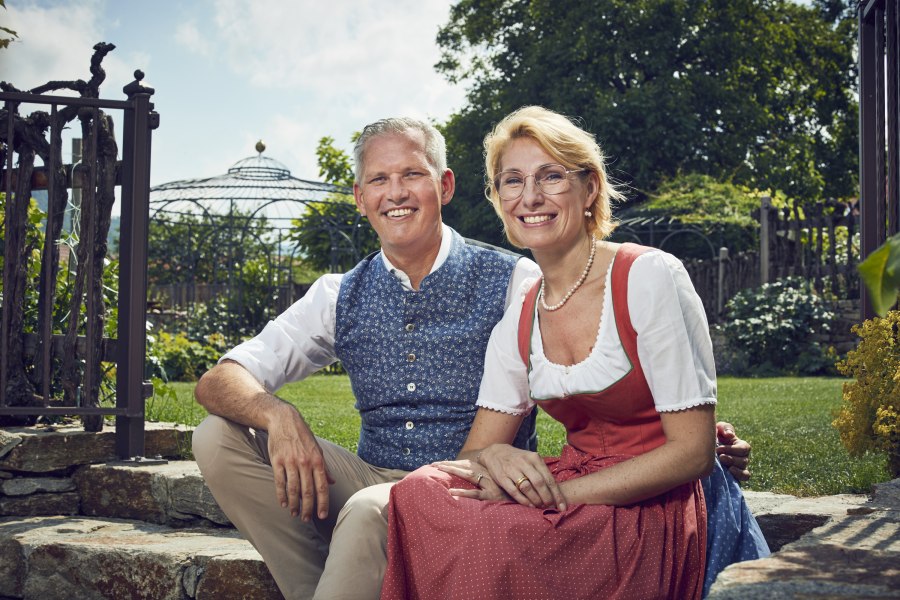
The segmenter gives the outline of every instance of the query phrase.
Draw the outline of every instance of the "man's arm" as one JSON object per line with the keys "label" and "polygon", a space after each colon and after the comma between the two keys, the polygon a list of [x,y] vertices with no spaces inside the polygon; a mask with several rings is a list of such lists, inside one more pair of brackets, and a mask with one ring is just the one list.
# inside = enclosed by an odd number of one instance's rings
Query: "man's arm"
{"label": "man's arm", "polygon": [[195,398],[208,412],[252,428],[266,431],[268,435],[268,449],[273,470],[277,496],[281,506],[289,509],[292,516],[299,515],[305,521],[309,521],[316,506],[319,518],[327,518],[329,501],[328,486],[331,479],[327,472],[323,454],[311,430],[295,407],[266,391],[260,383],[241,365],[231,360],[225,360],[203,375],[194,390]]}
{"label": "man's arm", "polygon": [[738,438],[732,425],[726,422],[718,422],[716,426],[718,445],[716,449],[720,463],[727,468],[738,481],[746,481],[750,479],[751,475],[749,468],[751,445],[746,441]]}

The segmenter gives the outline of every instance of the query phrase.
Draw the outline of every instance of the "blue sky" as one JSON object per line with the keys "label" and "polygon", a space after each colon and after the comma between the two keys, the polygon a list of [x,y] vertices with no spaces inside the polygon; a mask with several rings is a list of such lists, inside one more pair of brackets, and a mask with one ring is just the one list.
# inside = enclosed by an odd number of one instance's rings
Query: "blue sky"
{"label": "blue sky", "polygon": [[442,121],[463,104],[464,88],[447,83],[433,68],[440,56],[435,41],[438,28],[448,20],[450,2],[443,0],[154,0],[6,0],[7,11],[0,10],[0,23],[18,32],[19,38],[0,54],[0,78],[26,90],[51,80],[88,79],[92,46],[101,40],[117,45],[103,62],[108,78],[101,88],[102,98],[124,99],[122,90],[139,67],[156,91],[153,100],[162,120],[153,137],[151,184],[224,173],[235,161],[255,154],[254,145],[259,138],[267,144],[266,155],[284,163],[295,177],[318,180],[314,149],[320,137],[330,134],[345,151],[350,149],[350,134],[378,117],[406,115]]}

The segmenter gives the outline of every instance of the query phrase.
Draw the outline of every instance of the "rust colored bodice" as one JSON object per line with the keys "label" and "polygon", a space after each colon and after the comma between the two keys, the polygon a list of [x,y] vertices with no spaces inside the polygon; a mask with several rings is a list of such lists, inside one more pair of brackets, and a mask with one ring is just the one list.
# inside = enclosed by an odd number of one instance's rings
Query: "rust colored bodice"
{"label": "rust colored bodice", "polygon": [[[571,395],[560,398],[536,401],[538,406],[566,427],[568,444],[581,451],[600,456],[623,455],[633,456],[645,453],[664,444],[665,438],[659,415],[638,358],[637,347],[637,334],[631,323],[627,300],[629,270],[635,259],[650,248],[630,243],[620,245],[615,257],[609,283],[618,335],[632,368],[625,376],[601,391]],[[519,351],[530,372],[530,345],[533,327],[536,320],[535,306],[540,280],[526,295],[519,322],[518,337]]]}

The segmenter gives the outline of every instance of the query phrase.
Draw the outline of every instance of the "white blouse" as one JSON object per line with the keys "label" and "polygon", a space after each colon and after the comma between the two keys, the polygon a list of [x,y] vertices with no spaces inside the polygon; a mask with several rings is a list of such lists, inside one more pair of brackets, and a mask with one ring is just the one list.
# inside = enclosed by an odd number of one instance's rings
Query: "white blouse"
{"label": "white blouse", "polygon": [[[670,254],[652,249],[638,257],[630,269],[627,301],[632,324],[637,334],[638,357],[658,411],[676,411],[700,405],[716,403],[716,381],[714,360],[708,325],[702,303],[680,261]],[[589,356],[578,364],[566,366],[552,363],[544,356],[540,328],[536,321],[532,330],[531,357],[532,368],[529,373],[518,351],[518,325],[525,295],[534,283],[532,279],[523,283],[502,319],[493,330],[486,354],[485,367],[477,405],[510,414],[527,414],[537,400],[601,391],[619,380],[631,370],[631,364],[619,339],[609,284],[604,289],[602,315],[596,341]],[[611,281],[612,263],[606,280]]]}

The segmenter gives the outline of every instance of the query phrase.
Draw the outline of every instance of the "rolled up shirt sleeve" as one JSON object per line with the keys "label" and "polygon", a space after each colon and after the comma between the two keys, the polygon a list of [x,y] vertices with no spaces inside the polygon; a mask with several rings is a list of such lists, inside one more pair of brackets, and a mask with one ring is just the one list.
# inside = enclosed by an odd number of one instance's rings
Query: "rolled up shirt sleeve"
{"label": "rolled up shirt sleeve", "polygon": [[304,296],[276,318],[268,323],[258,335],[240,344],[221,357],[219,361],[232,360],[240,364],[255,377],[268,392],[275,392],[286,383],[300,380],[336,361],[334,346],[335,330],[335,309],[342,276],[338,274],[329,274],[321,277],[313,284]]}

